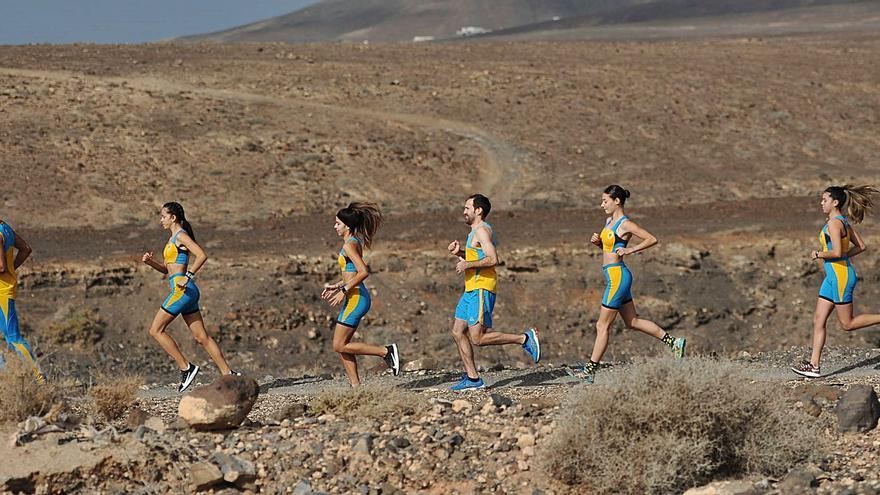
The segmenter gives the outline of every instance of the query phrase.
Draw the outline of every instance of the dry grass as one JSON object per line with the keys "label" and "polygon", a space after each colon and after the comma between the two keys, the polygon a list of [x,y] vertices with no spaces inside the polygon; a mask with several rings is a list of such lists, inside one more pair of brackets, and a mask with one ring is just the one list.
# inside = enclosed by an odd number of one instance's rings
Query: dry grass
{"label": "dry grass", "polygon": [[404,392],[399,389],[377,385],[365,385],[355,389],[340,391],[325,391],[314,398],[308,405],[308,411],[309,415],[333,414],[341,417],[352,418],[360,418],[380,420],[390,417],[416,414],[424,408],[425,404],[417,394]]}
{"label": "dry grass", "polygon": [[59,320],[54,322],[41,332],[41,337],[53,344],[59,345],[74,346],[80,348],[87,348],[101,340],[106,329],[106,323],[100,319],[96,312],[85,309],[71,309]]}
{"label": "dry grass", "polygon": [[32,369],[15,354],[4,351],[0,351],[5,363],[4,367],[0,373],[0,422],[20,422],[31,416],[40,416],[48,412],[54,405],[63,403],[66,391],[65,385],[51,382],[44,384],[39,384],[36,380]]}
{"label": "dry grass", "polygon": [[110,421],[120,418],[135,402],[137,392],[144,382],[142,378],[137,376],[127,376],[111,378],[105,375],[99,378],[98,384],[93,386],[87,391],[92,400],[92,406],[95,413]]}
{"label": "dry grass", "polygon": [[794,413],[792,405],[785,400],[782,391],[769,384],[751,382],[734,364],[703,359],[692,359],[679,363],[666,359],[647,362],[608,386],[595,386],[581,390],[572,399],[554,434],[542,448],[546,468],[556,479],[594,493],[675,493],[716,480],[750,474],[780,475],[805,458],[817,445],[817,428],[802,415]]}

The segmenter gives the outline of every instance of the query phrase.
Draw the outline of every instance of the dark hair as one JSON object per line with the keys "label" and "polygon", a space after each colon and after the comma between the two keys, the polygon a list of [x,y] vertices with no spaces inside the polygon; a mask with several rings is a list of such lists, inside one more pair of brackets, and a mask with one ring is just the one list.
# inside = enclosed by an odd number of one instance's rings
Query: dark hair
{"label": "dark hair", "polygon": [[185,217],[185,212],[181,204],[174,202],[168,202],[162,206],[172,215],[176,217],[177,221],[181,224],[183,228],[190,237],[195,240],[194,232],[191,225]]}
{"label": "dark hair", "polygon": [[491,210],[491,203],[489,199],[485,196],[481,194],[474,194],[466,199],[474,201],[473,202],[474,209],[479,208],[483,211],[481,215],[483,219],[487,218]]}
{"label": "dark hair", "polygon": [[620,199],[620,206],[624,206],[626,199],[630,197],[630,192],[622,187],[618,185],[611,185],[605,188],[604,193],[609,195],[613,199]]}
{"label": "dark hair", "polygon": [[352,235],[358,236],[365,247],[371,248],[374,237],[383,219],[383,217],[378,205],[371,202],[352,202],[345,208],[339,210],[336,215],[351,231]]}
{"label": "dark hair", "polygon": [[846,216],[854,223],[860,223],[864,218],[867,212],[873,208],[874,204],[874,196],[880,193],[880,189],[869,185],[856,186],[848,184],[843,186],[832,186],[827,188],[824,192],[828,193],[832,199],[838,201],[838,209],[842,210],[846,205]]}

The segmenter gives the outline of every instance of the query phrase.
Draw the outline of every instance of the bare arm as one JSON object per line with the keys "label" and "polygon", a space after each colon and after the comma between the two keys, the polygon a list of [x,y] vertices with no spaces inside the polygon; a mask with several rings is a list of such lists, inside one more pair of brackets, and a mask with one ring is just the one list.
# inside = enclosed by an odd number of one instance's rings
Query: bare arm
{"label": "bare arm", "polygon": [[2,233],[0,233],[0,274],[7,272],[7,266],[6,257],[2,251],[2,247],[5,242],[5,239]]}
{"label": "bare arm", "polygon": [[357,271],[354,277],[343,285],[347,286],[346,290],[357,286],[369,276],[369,271],[360,251],[353,242],[348,242],[343,247],[343,249],[348,258],[352,261]]}
{"label": "bare arm", "polygon": [[624,234],[629,233],[643,240],[634,247],[620,248],[616,251],[618,255],[626,255],[636,253],[647,249],[659,243],[656,237],[633,221],[629,220],[623,222],[620,227]]}
{"label": "bare arm", "polygon": [[158,262],[154,259],[154,252],[146,252],[142,257],[142,262],[163,274],[167,274],[168,272],[167,268],[165,265]]}
{"label": "bare arm", "polygon": [[828,229],[832,244],[832,249],[829,251],[817,252],[816,257],[820,259],[832,259],[841,258],[843,255],[842,247],[843,225],[839,219],[833,219],[828,222]]}
{"label": "bare arm", "polygon": [[850,229],[853,245],[847,253],[847,257],[853,257],[864,252],[866,249],[866,245],[864,241],[858,232],[854,228],[850,227]]}
{"label": "bare arm", "polygon": [[186,248],[195,258],[195,259],[187,270],[193,274],[198,272],[207,260],[208,256],[202,247],[184,231],[179,234],[177,238],[180,244]]}
{"label": "bare arm", "polygon": [[480,268],[485,268],[495,266],[498,264],[498,256],[490,235],[489,230],[484,227],[479,227],[475,233],[475,237],[479,244],[485,255],[483,259],[475,261],[463,261],[458,264],[463,264],[463,269]]}
{"label": "bare arm", "polygon": [[458,240],[455,240],[450,243],[448,247],[448,251],[454,256],[461,258],[465,257],[465,252],[462,248]]}
{"label": "bare arm", "polygon": [[14,259],[13,264],[14,268],[18,268],[25,262],[32,252],[30,245],[18,234],[13,231],[15,241],[14,242],[14,246],[17,250],[17,253]]}

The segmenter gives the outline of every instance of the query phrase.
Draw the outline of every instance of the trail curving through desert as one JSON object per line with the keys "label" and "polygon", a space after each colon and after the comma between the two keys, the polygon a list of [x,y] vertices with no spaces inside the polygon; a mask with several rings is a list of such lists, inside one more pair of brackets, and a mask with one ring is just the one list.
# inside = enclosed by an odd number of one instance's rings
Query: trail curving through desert
{"label": "trail curving through desert", "polygon": [[236,90],[201,87],[161,78],[147,76],[125,77],[101,77],[69,71],[22,69],[0,67],[0,75],[25,78],[41,79],[61,82],[73,79],[104,83],[112,83],[135,90],[171,94],[189,93],[196,96],[244,103],[274,105],[280,107],[318,110],[338,113],[381,122],[393,122],[451,134],[474,142],[483,152],[479,189],[492,198],[497,205],[509,206],[513,200],[513,188],[521,177],[521,171],[531,163],[532,158],[528,153],[472,124],[465,122],[418,114],[409,114],[341,106],[297,100]]}

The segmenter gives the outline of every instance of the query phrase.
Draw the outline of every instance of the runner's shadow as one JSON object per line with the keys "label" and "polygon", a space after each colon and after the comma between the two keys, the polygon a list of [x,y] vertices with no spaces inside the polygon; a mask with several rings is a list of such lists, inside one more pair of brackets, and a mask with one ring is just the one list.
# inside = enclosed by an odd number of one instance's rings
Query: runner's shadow
{"label": "runner's shadow", "polygon": [[415,389],[432,388],[443,384],[447,384],[453,385],[461,379],[462,375],[461,373],[445,373],[443,374],[429,377],[419,380],[407,383],[401,385],[401,388],[408,389]]}
{"label": "runner's shadow", "polygon": [[493,389],[500,388],[509,386],[514,387],[531,387],[552,384],[559,384],[558,382],[550,383],[560,378],[572,376],[567,369],[555,369],[547,371],[537,371],[521,375],[508,378],[494,383],[486,388]]}
{"label": "runner's shadow", "polygon": [[305,376],[298,378],[278,378],[272,381],[259,386],[259,391],[261,394],[266,392],[271,389],[312,383],[329,380],[333,378],[331,374],[323,374],[316,376]]}
{"label": "runner's shadow", "polygon": [[859,368],[868,367],[875,365],[873,369],[880,370],[880,355],[870,358],[864,360],[854,364],[834,371],[822,377],[825,378],[855,370]]}

